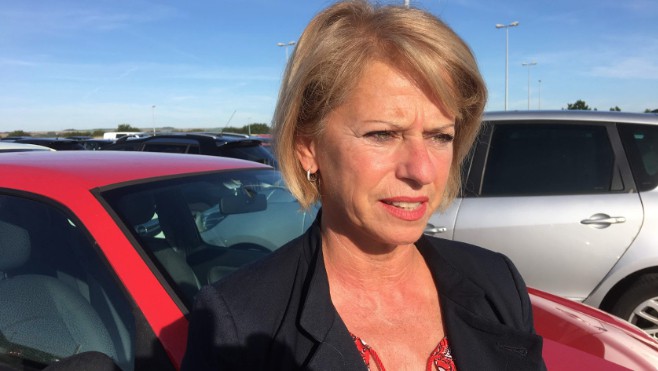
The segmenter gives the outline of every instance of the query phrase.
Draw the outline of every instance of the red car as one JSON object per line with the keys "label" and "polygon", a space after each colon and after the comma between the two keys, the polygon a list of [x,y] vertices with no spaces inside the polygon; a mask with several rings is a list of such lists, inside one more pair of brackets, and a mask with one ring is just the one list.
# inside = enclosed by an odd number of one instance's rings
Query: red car
{"label": "red car", "polygon": [[[248,262],[266,255],[293,237],[302,233],[312,222],[317,210],[302,212],[284,185],[277,171],[258,163],[220,157],[151,153],[88,151],[74,152],[8,153],[0,157],[0,369],[40,369],[50,365],[65,366],[71,357],[104,354],[123,370],[165,370],[178,368],[185,350],[189,309],[194,295],[202,285],[211,283]],[[544,337],[544,358],[549,369],[572,370],[648,370],[658,368],[658,343],[634,326],[598,310],[531,289],[537,331]]]}

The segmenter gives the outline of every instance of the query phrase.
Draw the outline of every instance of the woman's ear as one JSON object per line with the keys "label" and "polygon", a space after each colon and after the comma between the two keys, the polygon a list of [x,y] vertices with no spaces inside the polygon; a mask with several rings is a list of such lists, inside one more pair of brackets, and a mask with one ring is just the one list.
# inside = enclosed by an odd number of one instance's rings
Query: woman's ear
{"label": "woman's ear", "polygon": [[298,137],[298,138],[295,144],[295,151],[298,159],[304,170],[310,170],[311,173],[315,173],[319,170],[316,158],[316,143],[314,139],[309,137]]}

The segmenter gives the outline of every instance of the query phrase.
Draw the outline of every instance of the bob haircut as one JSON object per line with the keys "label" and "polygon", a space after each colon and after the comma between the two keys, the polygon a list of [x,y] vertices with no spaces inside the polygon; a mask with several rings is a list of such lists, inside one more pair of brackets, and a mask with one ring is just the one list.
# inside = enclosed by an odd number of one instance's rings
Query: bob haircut
{"label": "bob haircut", "polygon": [[380,61],[394,67],[409,77],[432,100],[441,104],[455,119],[455,136],[453,144],[453,158],[446,188],[440,207],[446,208],[458,194],[461,187],[461,164],[468,153],[479,130],[481,118],[487,98],[487,91],[473,54],[467,44],[443,22],[426,11],[394,5],[380,6],[371,5],[367,0],[353,0],[336,3],[317,14],[306,27],[286,67],[273,120],[274,148],[284,178],[290,190],[304,209],[321,199],[321,168],[316,175],[316,181],[310,182],[296,154],[297,143],[302,137],[318,139],[322,135],[325,117],[347,99],[360,78],[366,66],[373,61]]}

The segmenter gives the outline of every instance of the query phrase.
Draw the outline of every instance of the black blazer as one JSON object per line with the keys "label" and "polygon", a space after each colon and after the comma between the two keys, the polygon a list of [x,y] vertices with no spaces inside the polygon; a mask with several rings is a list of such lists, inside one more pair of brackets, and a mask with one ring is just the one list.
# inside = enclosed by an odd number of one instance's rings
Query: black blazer
{"label": "black blazer", "polygon": [[[182,371],[223,370],[367,370],[365,365],[346,327],[331,302],[328,281],[322,255],[319,220],[306,233],[265,258],[240,270],[220,281],[201,290],[196,299],[190,322],[187,350],[182,363]],[[505,256],[467,244],[423,236],[416,244],[432,272],[438,289],[445,331],[458,370],[546,370],[542,358],[542,338],[534,333],[531,308],[525,285],[514,266]]]}

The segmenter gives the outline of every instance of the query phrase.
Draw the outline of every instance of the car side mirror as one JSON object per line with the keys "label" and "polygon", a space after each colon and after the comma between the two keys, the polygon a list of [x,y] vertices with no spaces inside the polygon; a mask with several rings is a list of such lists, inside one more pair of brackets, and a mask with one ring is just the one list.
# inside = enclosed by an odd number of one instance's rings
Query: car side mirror
{"label": "car side mirror", "polygon": [[254,194],[240,193],[236,195],[224,197],[221,199],[219,204],[221,213],[226,215],[233,214],[249,213],[252,212],[263,211],[267,209],[267,201],[265,195],[261,194]]}

